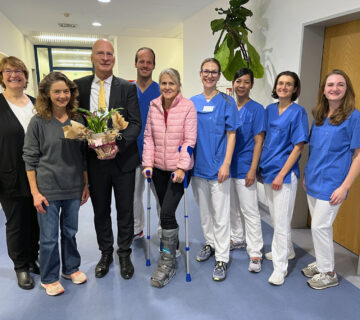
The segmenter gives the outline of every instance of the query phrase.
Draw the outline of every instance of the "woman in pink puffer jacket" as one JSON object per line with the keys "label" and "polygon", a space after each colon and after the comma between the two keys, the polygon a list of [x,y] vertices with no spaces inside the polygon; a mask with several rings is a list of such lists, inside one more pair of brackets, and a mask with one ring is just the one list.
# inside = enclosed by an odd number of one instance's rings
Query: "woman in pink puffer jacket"
{"label": "woman in pink puffer jacket", "polygon": [[144,134],[143,165],[143,173],[146,178],[146,173],[150,171],[150,176],[153,180],[161,208],[160,217],[162,232],[161,240],[163,245],[163,249],[157,269],[152,273],[151,284],[156,287],[164,287],[175,274],[176,250],[178,242],[178,226],[175,215],[176,209],[183,195],[183,183],[185,172],[193,168],[193,159],[188,152],[188,147],[194,148],[196,142],[197,128],[197,116],[195,108],[191,101],[183,97],[180,91],[180,76],[177,70],[171,68],[163,70],[160,74],[159,79],[161,96],[151,101]]}

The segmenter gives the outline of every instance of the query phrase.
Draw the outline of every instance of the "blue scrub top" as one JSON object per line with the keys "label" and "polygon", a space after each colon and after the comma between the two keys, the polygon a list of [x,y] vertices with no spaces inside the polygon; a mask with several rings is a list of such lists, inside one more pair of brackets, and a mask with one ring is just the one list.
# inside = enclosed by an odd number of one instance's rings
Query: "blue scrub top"
{"label": "blue scrub top", "polygon": [[140,110],[141,115],[142,125],[141,131],[137,139],[137,143],[140,157],[140,162],[141,164],[143,150],[144,136],[145,127],[150,104],[151,101],[156,98],[160,96],[160,93],[159,84],[155,82],[152,82],[148,88],[142,93],[140,89],[136,86],[137,88],[137,93]]}
{"label": "blue scrub top", "polygon": [[255,144],[254,137],[264,131],[266,131],[265,110],[263,106],[255,101],[249,100],[237,113],[238,128],[236,132],[236,143],[230,169],[230,175],[232,178],[245,179],[247,174],[250,169],[252,161],[254,148]]}
{"label": "blue scrub top", "polygon": [[[272,183],[286,162],[295,145],[301,142],[308,143],[308,132],[309,132],[307,115],[305,109],[294,102],[279,116],[278,103],[270,104],[266,109],[266,135],[259,166],[262,178],[265,183]],[[295,173],[298,178],[300,174],[298,162],[300,158],[299,158],[291,169],[284,178],[284,183],[291,183],[291,172]]]}
{"label": "blue scrub top", "polygon": [[217,180],[218,172],[225,158],[227,141],[226,131],[234,131],[238,128],[236,119],[237,107],[234,99],[220,92],[216,95],[208,103],[202,93],[191,98],[197,111],[197,141],[195,151],[195,162],[193,170],[193,175],[209,180]]}
{"label": "blue scrub top", "polygon": [[332,194],[343,182],[347,175],[351,166],[353,153],[355,149],[360,148],[360,112],[356,110],[340,125],[331,125],[327,117],[323,125],[319,126],[312,124],[309,149],[309,158],[305,170],[306,193],[315,198],[322,200],[329,201]]}

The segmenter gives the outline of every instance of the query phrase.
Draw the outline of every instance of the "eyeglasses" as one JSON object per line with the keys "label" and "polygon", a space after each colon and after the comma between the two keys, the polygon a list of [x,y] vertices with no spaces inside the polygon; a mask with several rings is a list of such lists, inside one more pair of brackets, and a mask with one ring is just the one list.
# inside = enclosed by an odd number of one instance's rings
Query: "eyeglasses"
{"label": "eyeglasses", "polygon": [[15,76],[16,76],[24,74],[24,71],[22,70],[14,70],[6,69],[2,71],[4,72],[2,73],[4,73],[9,76],[11,76],[14,72]]}
{"label": "eyeglasses", "polygon": [[213,70],[202,70],[201,73],[206,76],[213,75],[211,76],[215,76],[219,74],[220,72]]}

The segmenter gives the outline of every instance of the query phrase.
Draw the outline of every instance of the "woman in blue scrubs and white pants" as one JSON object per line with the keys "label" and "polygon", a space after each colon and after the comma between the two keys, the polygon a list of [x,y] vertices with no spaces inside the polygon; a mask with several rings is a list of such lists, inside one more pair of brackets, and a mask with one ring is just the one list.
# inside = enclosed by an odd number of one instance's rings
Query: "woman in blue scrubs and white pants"
{"label": "woman in blue scrubs and white pants", "polygon": [[230,249],[244,245],[243,232],[243,227],[241,219],[241,214],[244,218],[246,234],[247,250],[250,260],[248,270],[251,272],[261,272],[261,263],[263,243],[260,214],[258,206],[256,173],[261,153],[264,140],[265,124],[265,110],[263,106],[250,98],[249,93],[253,86],[254,80],[253,72],[247,68],[242,68],[237,71],[234,77],[233,84],[233,89],[236,96],[238,128],[236,132],[236,143],[230,169],[230,191],[230,208],[231,230],[231,240]]}
{"label": "woman in blue scrubs and white pants", "polygon": [[272,244],[272,252],[265,255],[267,259],[272,259],[274,270],[268,281],[274,285],[283,285],[287,272],[289,256],[294,256],[291,240],[291,223],[295,201],[299,174],[299,167],[298,162],[305,143],[308,141],[308,120],[306,112],[304,108],[294,102],[300,94],[300,80],[296,73],[289,71],[285,71],[280,73],[276,78],[271,96],[278,99],[277,103],[270,104],[266,109],[267,124],[264,145],[260,161],[260,175],[264,183],[266,197],[268,202],[270,214],[273,220],[274,232]]}
{"label": "woman in blue scrubs and white pants", "polygon": [[220,77],[220,64],[215,58],[209,58],[204,60],[201,66],[200,76],[204,89],[202,93],[191,98],[197,111],[198,131],[195,153],[195,161],[193,172],[192,187],[195,199],[199,205],[201,222],[206,243],[195,259],[200,262],[207,261],[214,253],[216,261],[212,280],[219,281],[225,280],[229,258],[230,244],[230,191],[229,170],[235,143],[236,117],[237,108],[233,98],[217,90],[216,85]]}
{"label": "woman in blue scrubs and white pants", "polygon": [[355,109],[355,94],[349,77],[342,70],[333,70],[323,81],[319,91],[317,104],[313,110],[314,121],[311,130],[309,157],[305,170],[305,183],[310,213],[312,218],[311,225],[312,236],[315,250],[316,262],[310,264],[302,270],[304,275],[312,278],[306,282],[314,289],[325,289],[339,284],[334,268],[333,230],[332,226],[342,202],[345,200],[351,185],[360,172],[360,112]]}

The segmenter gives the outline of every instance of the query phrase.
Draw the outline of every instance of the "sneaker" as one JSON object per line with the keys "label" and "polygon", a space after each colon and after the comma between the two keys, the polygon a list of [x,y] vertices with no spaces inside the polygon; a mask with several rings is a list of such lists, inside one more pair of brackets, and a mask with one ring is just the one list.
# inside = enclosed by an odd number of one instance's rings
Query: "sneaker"
{"label": "sneaker", "polygon": [[226,279],[227,267],[227,263],[220,261],[216,261],[213,273],[213,277],[212,275],[214,281],[223,281]]}
{"label": "sneaker", "polygon": [[261,258],[257,257],[251,257],[250,260],[248,269],[250,272],[257,273],[261,271]]}
{"label": "sneaker", "polygon": [[45,284],[41,283],[41,285],[44,289],[45,288],[47,294],[51,296],[55,296],[63,293],[65,290],[59,281],[56,281],[56,282],[48,284]]}
{"label": "sneaker", "polygon": [[[176,251],[176,258],[180,257],[181,256],[181,252],[179,248],[179,243],[178,243]],[[159,251],[160,255],[163,251],[162,252],[163,248],[163,244],[161,240],[160,241]]]}
{"label": "sneaker", "polygon": [[311,278],[311,279],[307,281],[307,283],[311,288],[320,290],[335,286],[337,286],[339,283],[336,273],[332,276],[330,274],[324,273],[319,273],[315,275]]}
{"label": "sneaker", "polygon": [[63,274],[62,275],[63,278],[69,280],[70,280],[75,284],[82,284],[86,282],[87,281],[87,277],[86,277],[85,273],[79,270],[79,271],[73,273],[69,275]]}
{"label": "sneaker", "polygon": [[301,271],[305,277],[311,278],[317,274],[319,273],[319,271],[317,267],[316,262],[312,262],[314,263],[311,263],[306,267],[301,270]]}
{"label": "sneaker", "polygon": [[203,262],[207,261],[210,257],[214,255],[215,251],[210,245],[205,245],[196,256],[196,260],[199,262]]}
{"label": "sneaker", "polygon": [[246,245],[245,241],[236,242],[232,240],[230,242],[230,251],[237,249],[241,249],[245,247]]}
{"label": "sneaker", "polygon": [[[289,253],[288,258],[288,260],[292,260],[295,259],[296,254],[295,253],[294,249],[291,249],[293,250]],[[272,260],[272,253],[271,251],[266,253],[265,254],[265,259],[268,260]]]}
{"label": "sneaker", "polygon": [[277,271],[273,271],[273,272],[270,277],[269,276],[268,282],[273,285],[279,286],[283,284],[284,284],[286,275],[287,275],[287,273],[286,271],[284,275],[283,273]]}
{"label": "sneaker", "polygon": [[134,233],[133,240],[136,240],[144,238],[145,235],[142,229],[139,233],[135,234]]}

